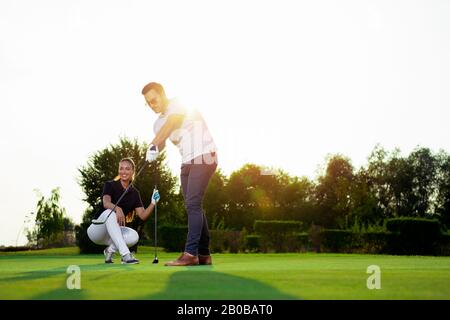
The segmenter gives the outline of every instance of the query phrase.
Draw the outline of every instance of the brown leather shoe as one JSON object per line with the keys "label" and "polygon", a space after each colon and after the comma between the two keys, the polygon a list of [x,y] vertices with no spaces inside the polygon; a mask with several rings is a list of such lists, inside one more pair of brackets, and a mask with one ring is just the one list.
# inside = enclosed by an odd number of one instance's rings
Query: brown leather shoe
{"label": "brown leather shoe", "polygon": [[199,255],[199,264],[202,265],[212,265],[212,257],[209,255]]}
{"label": "brown leather shoe", "polygon": [[185,252],[186,253],[181,254],[181,255],[178,259],[166,263],[165,266],[188,266],[199,265],[199,258],[190,254]]}

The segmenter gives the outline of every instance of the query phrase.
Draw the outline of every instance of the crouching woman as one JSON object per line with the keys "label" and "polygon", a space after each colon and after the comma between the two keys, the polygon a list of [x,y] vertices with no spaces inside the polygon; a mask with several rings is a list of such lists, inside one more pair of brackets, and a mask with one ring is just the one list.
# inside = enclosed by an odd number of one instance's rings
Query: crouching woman
{"label": "crouching woman", "polygon": [[117,205],[118,200],[133,180],[135,172],[135,164],[131,158],[124,158],[119,163],[118,176],[115,180],[107,181],[104,185],[102,197],[102,206],[95,216],[94,222],[88,228],[87,233],[90,240],[99,245],[107,245],[104,251],[105,259],[105,263],[112,263],[113,255],[118,251],[120,254],[122,264],[136,264],[140,261],[130,252],[129,248],[135,245],[139,239],[138,233],[133,229],[125,226],[126,220],[126,216],[134,211],[139,218],[144,221],[148,219],[156,204],[160,198],[158,190],[154,190],[152,196],[150,205],[145,209],[140,196],[139,190],[132,185]]}

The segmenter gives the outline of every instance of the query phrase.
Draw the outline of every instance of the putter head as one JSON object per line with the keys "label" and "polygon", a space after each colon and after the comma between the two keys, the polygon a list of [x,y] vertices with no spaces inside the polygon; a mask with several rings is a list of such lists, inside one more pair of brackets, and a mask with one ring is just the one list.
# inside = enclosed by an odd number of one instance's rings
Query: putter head
{"label": "putter head", "polygon": [[158,262],[159,262],[157,257],[155,257],[152,263],[154,264],[158,264]]}

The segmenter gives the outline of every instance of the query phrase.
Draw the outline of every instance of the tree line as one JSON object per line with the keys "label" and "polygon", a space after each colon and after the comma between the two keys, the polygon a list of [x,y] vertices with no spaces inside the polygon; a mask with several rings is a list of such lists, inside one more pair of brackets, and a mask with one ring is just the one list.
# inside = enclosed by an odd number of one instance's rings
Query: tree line
{"label": "tree line", "polygon": [[450,224],[450,155],[443,151],[434,154],[429,148],[418,147],[406,156],[402,156],[399,149],[388,151],[378,144],[369,155],[367,164],[356,170],[348,157],[340,154],[330,155],[326,160],[323,170],[315,180],[290,175],[280,170],[272,175],[260,175],[262,168],[253,164],[247,164],[227,177],[219,172],[215,174],[207,191],[204,207],[211,220],[221,222],[226,228],[239,229],[243,227],[251,230],[254,220],[300,220],[307,226],[313,224],[333,229],[348,229],[356,224],[363,227],[374,225],[382,225],[386,219],[400,217],[435,218],[448,228]]}
{"label": "tree line", "polygon": [[[350,158],[340,154],[329,155],[317,177],[313,179],[291,175],[281,169],[272,171],[269,175],[262,166],[249,163],[227,176],[219,168],[214,174],[206,191],[203,205],[211,230],[246,230],[252,233],[255,220],[278,220],[301,221],[305,229],[313,225],[330,229],[369,228],[383,225],[386,219],[400,217],[435,218],[446,228],[450,228],[450,155],[442,150],[436,153],[425,147],[416,147],[408,156],[402,156],[399,149],[389,151],[377,144],[368,157],[367,163],[359,168],[353,166]],[[79,170],[78,182],[85,195],[84,200],[88,205],[81,224],[76,227],[78,241],[89,243],[85,233],[95,213],[101,206],[101,196],[104,182],[113,179],[117,174],[119,160],[128,156],[135,160],[138,169],[143,163],[148,145],[122,136],[117,144],[113,144],[93,154]],[[178,175],[174,175],[165,164],[165,153],[162,153],[158,160],[147,167],[134,183],[140,191],[144,205],[148,205],[154,185],[158,185],[161,196],[158,219],[158,225],[187,225],[187,220]],[[131,213],[127,218],[127,224],[138,231],[143,238],[151,238],[153,231],[153,220],[143,223]]]}
{"label": "tree line", "polygon": [[[450,227],[450,155],[444,151],[434,153],[428,148],[418,147],[406,156],[402,156],[399,149],[388,151],[378,144],[368,157],[367,163],[359,168],[355,168],[348,157],[338,154],[328,156],[322,170],[316,179],[293,176],[280,169],[272,171],[273,174],[262,174],[266,168],[253,164],[247,164],[227,176],[219,169],[212,178],[206,192],[203,206],[211,229],[247,230],[251,231],[255,220],[295,220],[302,221],[305,227],[315,224],[328,228],[346,229],[357,224],[361,226],[381,225],[387,218],[408,217],[437,218],[445,227]],[[103,182],[116,176],[118,160],[123,157],[130,156],[134,159],[144,159],[146,145],[123,137],[117,145],[112,145],[93,155],[86,166],[80,169],[80,184],[86,195],[85,199],[90,206],[85,216],[87,222],[91,218],[93,210],[99,205]],[[153,184],[157,182],[162,198],[159,208],[158,224],[185,225],[187,221],[178,176],[172,174],[164,164],[166,155],[162,154],[156,163],[152,164],[136,182],[145,205],[149,203]],[[133,226],[151,234],[152,230],[152,223],[147,223],[144,228],[136,218]]]}

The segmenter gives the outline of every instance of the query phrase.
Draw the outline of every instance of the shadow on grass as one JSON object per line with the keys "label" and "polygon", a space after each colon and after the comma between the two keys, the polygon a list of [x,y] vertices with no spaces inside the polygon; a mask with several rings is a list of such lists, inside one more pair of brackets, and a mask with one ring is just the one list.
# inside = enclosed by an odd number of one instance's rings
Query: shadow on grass
{"label": "shadow on grass", "polygon": [[82,288],[80,289],[69,290],[66,285],[66,281],[65,280],[61,287],[42,293],[31,297],[32,300],[80,300],[87,299],[85,292]]}
{"label": "shadow on grass", "polygon": [[[12,277],[1,278],[2,283],[3,282],[28,281],[32,280],[43,279],[48,278],[54,276],[63,275],[67,276],[66,271],[69,265],[45,270],[37,270],[22,272]],[[91,264],[85,265],[77,265],[83,271],[91,271],[95,270],[102,271],[113,270],[116,272],[126,272],[134,270],[130,266],[116,265],[106,265],[103,263],[92,265]],[[115,273],[110,273],[108,274],[99,276],[98,279],[113,275]],[[97,278],[94,278],[95,281]]]}
{"label": "shadow on grass", "polygon": [[140,297],[137,299],[166,300],[176,300],[180,299],[187,300],[194,299],[213,300],[246,299],[251,300],[256,299],[287,300],[298,299],[298,298],[284,293],[275,288],[256,280],[212,271],[212,267],[188,267],[188,270],[179,271],[171,275],[167,283],[165,290],[148,296]]}
{"label": "shadow on grass", "polygon": [[2,278],[1,281],[4,282],[26,281],[48,278],[53,276],[57,276],[65,273],[66,271],[66,267],[57,267],[57,268],[46,270],[38,270],[32,271],[22,272],[17,275],[12,277]]}

